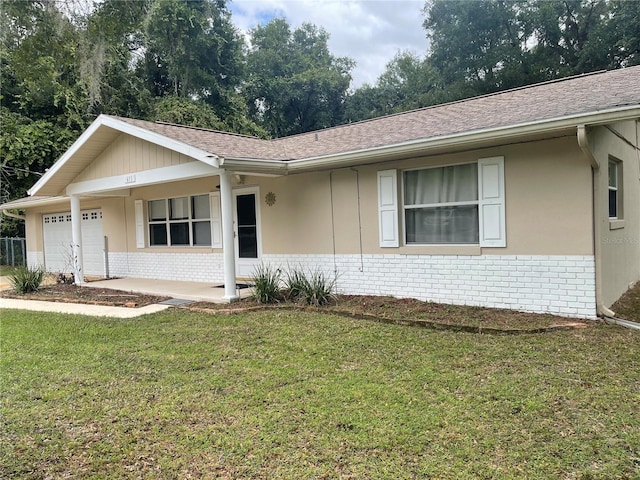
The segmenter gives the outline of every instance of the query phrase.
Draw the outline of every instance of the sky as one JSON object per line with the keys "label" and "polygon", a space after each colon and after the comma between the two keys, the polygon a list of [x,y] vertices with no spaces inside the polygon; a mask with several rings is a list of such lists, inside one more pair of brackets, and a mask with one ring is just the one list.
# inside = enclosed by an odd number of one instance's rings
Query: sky
{"label": "sky", "polygon": [[233,0],[228,3],[235,26],[244,33],[258,25],[263,25],[275,17],[284,17],[294,30],[305,22],[309,22],[323,28],[330,34],[329,49],[334,56],[351,58],[357,63],[352,72],[352,88],[358,88],[364,83],[374,84],[379,75],[384,71],[386,65],[398,51],[411,51],[421,56],[425,55],[428,44],[422,24],[424,18],[422,11],[424,0]]}

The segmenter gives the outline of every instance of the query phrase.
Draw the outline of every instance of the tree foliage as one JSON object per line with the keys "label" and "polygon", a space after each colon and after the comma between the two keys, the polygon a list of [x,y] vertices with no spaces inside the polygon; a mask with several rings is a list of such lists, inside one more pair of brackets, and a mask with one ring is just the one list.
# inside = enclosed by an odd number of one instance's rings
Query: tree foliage
{"label": "tree foliage", "polygon": [[425,3],[423,24],[430,42],[430,48],[423,57],[407,52],[399,53],[389,64],[374,85],[364,85],[347,99],[346,121],[354,121],[535,83],[605,69],[613,69],[640,63],[640,2],[623,0],[485,0],[481,1],[429,0]]}
{"label": "tree foliage", "polygon": [[427,57],[422,58],[411,52],[399,52],[386,66],[385,70],[374,86],[366,84],[354,92],[346,101],[346,111],[345,118],[347,122],[367,119],[430,105],[444,100],[439,86],[440,78]]}
{"label": "tree foliage", "polygon": [[245,94],[252,117],[274,137],[278,137],[328,127],[342,122],[344,105],[351,79],[350,73],[354,64],[350,59],[334,57],[328,49],[328,32],[311,24],[305,24],[292,31],[286,20],[277,18],[262,26],[256,27],[251,33],[251,46],[247,54],[247,75]]}
{"label": "tree foliage", "polygon": [[239,86],[242,64],[242,42],[231,21],[230,14],[224,0],[204,0],[196,2],[185,0],[154,0],[145,20],[144,27],[146,48],[144,66],[145,75],[155,96],[170,94],[178,97],[203,99],[215,104],[224,96],[224,92]]}
{"label": "tree foliage", "polygon": [[470,85],[475,93],[485,93],[597,70],[618,68],[638,61],[638,2],[599,0],[487,0],[480,2],[461,2],[454,0],[434,0],[425,6],[424,26],[431,41],[430,62],[441,76],[443,85]]}

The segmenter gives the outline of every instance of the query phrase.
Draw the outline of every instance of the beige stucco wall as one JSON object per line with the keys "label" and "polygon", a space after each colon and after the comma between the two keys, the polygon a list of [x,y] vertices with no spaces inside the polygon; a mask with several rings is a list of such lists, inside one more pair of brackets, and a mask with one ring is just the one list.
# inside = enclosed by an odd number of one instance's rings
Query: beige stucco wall
{"label": "beige stucco wall", "polygon": [[[633,145],[637,146],[640,129],[638,122],[626,122],[612,125],[610,127],[627,139],[627,143],[605,127],[599,127],[589,132],[589,142],[595,157],[601,165],[600,170],[595,176],[599,192],[598,198],[600,214],[599,218],[601,255],[602,300],[605,306],[610,306],[634,283],[640,280],[640,154]],[[608,217],[608,158],[614,158],[622,162],[623,174],[622,197],[623,217],[622,221],[610,221]]]}
{"label": "beige stucco wall", "polygon": [[[363,253],[441,254],[556,255],[593,255],[591,177],[590,168],[577,145],[575,137],[566,138],[425,158],[421,158],[375,165],[310,174],[292,175],[275,179],[249,178],[261,186],[262,202],[267,191],[274,191],[277,201],[273,207],[263,206],[263,245],[265,253],[332,253],[334,240],[336,253],[360,253],[360,229],[361,227]],[[505,166],[507,248],[481,248],[477,246],[402,246],[398,248],[379,248],[378,242],[377,171],[391,168],[402,169],[470,162],[490,156],[505,156]],[[360,226],[358,216],[358,182],[360,187]],[[332,220],[332,195],[333,199],[333,225]]]}

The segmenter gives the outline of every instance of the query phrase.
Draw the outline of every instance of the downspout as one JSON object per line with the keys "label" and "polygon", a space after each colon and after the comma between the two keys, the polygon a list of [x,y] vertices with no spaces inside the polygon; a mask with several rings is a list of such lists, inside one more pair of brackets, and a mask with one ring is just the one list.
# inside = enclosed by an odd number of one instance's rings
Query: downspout
{"label": "downspout", "polygon": [[600,210],[600,166],[591,149],[588,142],[588,137],[585,124],[577,126],[577,140],[579,146],[589,161],[592,169],[593,195],[593,203],[592,207],[593,213],[593,239],[595,262],[596,307],[597,315],[605,317],[615,317],[615,313],[602,303],[602,277],[601,272],[602,260],[601,233]]}
{"label": "downspout", "polygon": [[3,209],[2,212],[2,214],[10,218],[12,218],[20,220],[25,220],[26,218],[26,216],[17,214],[11,212],[7,209]]}

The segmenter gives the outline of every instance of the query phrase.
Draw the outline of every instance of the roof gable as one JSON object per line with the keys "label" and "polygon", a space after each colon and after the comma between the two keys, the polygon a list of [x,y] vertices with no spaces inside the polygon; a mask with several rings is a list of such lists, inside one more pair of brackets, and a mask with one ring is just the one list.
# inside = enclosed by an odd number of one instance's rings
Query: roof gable
{"label": "roof gable", "polygon": [[122,133],[151,142],[215,167],[219,167],[219,158],[214,154],[174,138],[164,136],[155,132],[124,122],[116,117],[100,115],[28,192],[30,196],[39,195],[61,195],[68,184],[77,176]]}
{"label": "roof gable", "polygon": [[121,134],[110,144],[77,176],[73,179],[74,183],[121,175],[193,162],[192,158],[168,148],[159,146],[154,143],[129,135]]}

